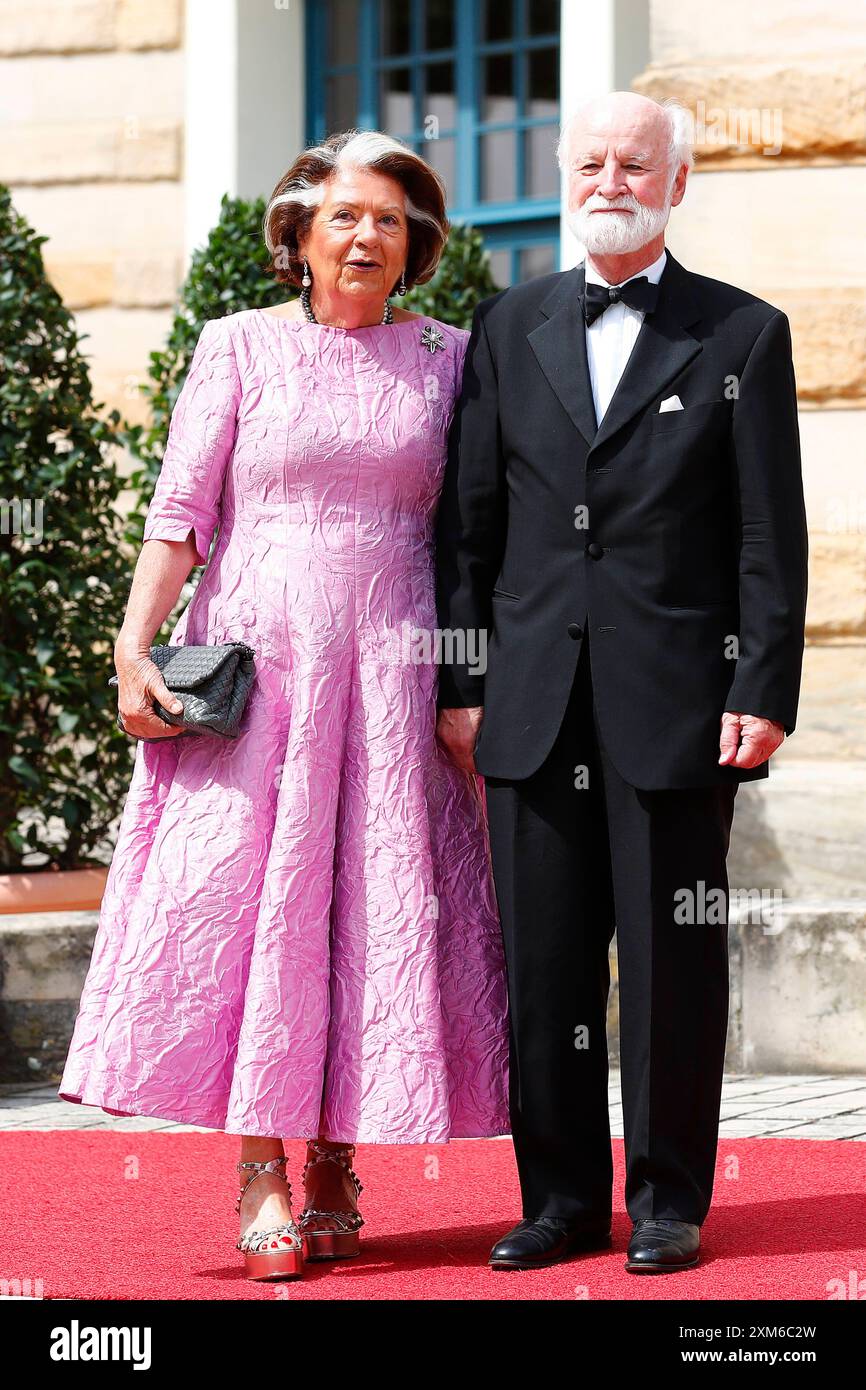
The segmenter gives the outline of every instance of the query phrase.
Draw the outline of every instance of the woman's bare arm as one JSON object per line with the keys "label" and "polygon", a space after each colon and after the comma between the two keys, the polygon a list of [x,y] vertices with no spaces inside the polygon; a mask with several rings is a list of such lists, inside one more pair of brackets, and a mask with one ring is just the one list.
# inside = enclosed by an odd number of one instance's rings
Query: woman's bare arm
{"label": "woman's bare arm", "polygon": [[115,642],[114,658],[118,679],[118,709],[126,729],[132,735],[149,738],[177,736],[182,730],[166,723],[155,714],[152,703],[157,700],[172,713],[181,713],[183,705],[167,688],[158,667],[150,658],[150,647],[154,636],[174,607],[190,571],[198,562],[194,538],[191,534],[185,541],[153,539],[144,541],[136,565],[123,623]]}

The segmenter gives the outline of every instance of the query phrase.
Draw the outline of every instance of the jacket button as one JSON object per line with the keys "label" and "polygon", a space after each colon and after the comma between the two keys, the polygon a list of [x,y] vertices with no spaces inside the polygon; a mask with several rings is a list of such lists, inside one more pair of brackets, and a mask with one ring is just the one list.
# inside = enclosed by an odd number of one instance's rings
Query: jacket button
{"label": "jacket button", "polygon": [[575,623],[570,623],[567,628],[568,635],[575,640],[581,639],[583,631],[581,626]]}
{"label": "jacket button", "polygon": [[586,552],[592,559],[597,560],[603,557],[604,551],[603,547],[598,542],[591,542],[586,547]]}

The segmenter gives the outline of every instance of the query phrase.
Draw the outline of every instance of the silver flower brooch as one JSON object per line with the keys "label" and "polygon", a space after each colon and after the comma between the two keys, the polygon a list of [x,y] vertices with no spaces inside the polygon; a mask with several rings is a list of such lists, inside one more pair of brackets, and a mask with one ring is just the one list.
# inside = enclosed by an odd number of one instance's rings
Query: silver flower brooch
{"label": "silver flower brooch", "polygon": [[440,330],[432,325],[426,325],[423,330],[421,336],[422,345],[428,349],[432,355],[439,349],[444,349],[444,336]]}

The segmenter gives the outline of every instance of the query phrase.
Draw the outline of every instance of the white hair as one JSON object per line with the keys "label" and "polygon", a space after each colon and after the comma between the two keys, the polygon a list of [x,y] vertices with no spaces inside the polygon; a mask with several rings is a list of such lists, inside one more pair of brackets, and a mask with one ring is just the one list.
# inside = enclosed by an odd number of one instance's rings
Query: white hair
{"label": "white hair", "polygon": [[694,167],[693,139],[693,117],[691,111],[676,98],[665,98],[658,104],[667,115],[670,128],[670,137],[668,149],[668,155],[672,179],[682,165],[686,165],[688,172]]}
{"label": "white hair", "polygon": [[[404,143],[382,132],[351,129],[327,143],[309,147],[303,156],[318,166],[316,175],[302,175],[288,187],[274,194],[267,204],[262,225],[263,238],[270,254],[274,256],[279,248],[270,231],[273,214],[278,207],[289,205],[310,209],[319,206],[324,200],[328,180],[339,170],[350,169],[379,172],[383,161],[396,154],[417,162],[420,169],[429,177],[432,171],[423,159]],[[432,214],[417,206],[406,191],[405,208],[407,216],[440,232],[440,225]]]}
{"label": "white hair", "polygon": [[[684,163],[690,172],[694,165],[693,144],[693,119],[691,111],[676,98],[668,98],[658,101],[654,98],[646,97],[666,114],[670,134],[667,155],[669,170],[669,183],[672,185],[678,171]],[[562,127],[556,151],[558,166],[564,168],[572,134],[575,126],[582,118],[584,107],[574,113]]]}

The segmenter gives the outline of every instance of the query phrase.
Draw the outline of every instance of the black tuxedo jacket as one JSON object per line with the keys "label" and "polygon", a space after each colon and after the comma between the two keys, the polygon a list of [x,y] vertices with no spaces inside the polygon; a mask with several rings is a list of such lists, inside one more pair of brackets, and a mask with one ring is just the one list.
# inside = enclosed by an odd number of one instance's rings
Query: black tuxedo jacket
{"label": "black tuxedo jacket", "polygon": [[[561,726],[584,634],[589,634],[595,698],[602,741],[620,775],[633,786],[649,789],[703,786],[767,776],[767,764],[744,771],[718,767],[721,714],[726,710],[763,716],[795,730],[804,641],[807,540],[789,323],[783,311],[735,287],[689,272],[668,253],[655,312],[646,316],[611,404],[597,428],[589,377],[582,307],[584,266],[541,277],[486,298],[475,310],[436,522],[438,622],[441,634],[438,707],[485,706],[475,765],[485,776],[526,778],[542,764]],[[487,632],[486,671],[477,673],[448,634]],[[678,395],[684,409],[658,413],[663,398]]]}

